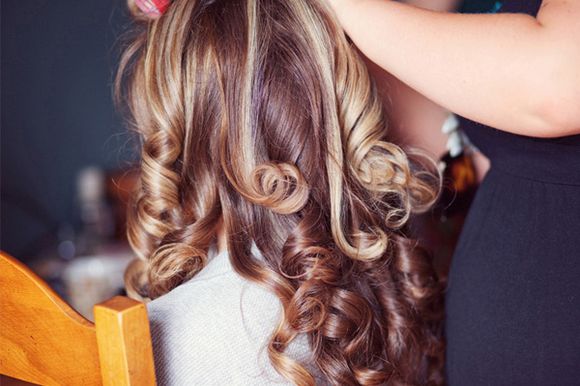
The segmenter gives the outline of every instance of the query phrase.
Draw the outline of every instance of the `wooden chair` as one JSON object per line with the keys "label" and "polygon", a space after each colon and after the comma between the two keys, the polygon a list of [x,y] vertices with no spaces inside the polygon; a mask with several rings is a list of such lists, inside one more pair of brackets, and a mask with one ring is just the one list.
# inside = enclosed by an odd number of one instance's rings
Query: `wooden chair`
{"label": "wooden chair", "polygon": [[0,373],[9,377],[0,378],[0,382],[3,386],[17,379],[39,385],[72,385],[77,386],[100,385],[125,385],[144,386],[155,385],[155,376],[149,325],[144,304],[125,297],[116,297],[94,306],[95,324],[85,319],[70,307],[39,278],[24,265],[8,255],[0,252]]}

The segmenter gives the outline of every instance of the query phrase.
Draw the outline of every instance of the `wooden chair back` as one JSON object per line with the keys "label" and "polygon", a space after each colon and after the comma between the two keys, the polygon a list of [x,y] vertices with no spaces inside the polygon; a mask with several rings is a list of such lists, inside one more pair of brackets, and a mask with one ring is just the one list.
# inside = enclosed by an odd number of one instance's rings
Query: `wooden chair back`
{"label": "wooden chair back", "polygon": [[86,320],[61,299],[50,287],[23,264],[5,253],[0,252],[0,374],[34,384],[87,386],[92,385],[125,385],[144,386],[155,385],[155,375],[148,319],[144,304],[125,297],[115,297],[94,307],[95,324]]}

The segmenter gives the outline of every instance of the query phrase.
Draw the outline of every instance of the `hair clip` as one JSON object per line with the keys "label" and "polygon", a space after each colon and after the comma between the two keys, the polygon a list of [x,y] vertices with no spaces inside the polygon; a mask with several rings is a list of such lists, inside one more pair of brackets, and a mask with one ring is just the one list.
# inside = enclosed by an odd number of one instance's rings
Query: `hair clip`
{"label": "hair clip", "polygon": [[171,0],[135,0],[135,5],[147,16],[151,18],[157,18],[164,14],[171,2]]}

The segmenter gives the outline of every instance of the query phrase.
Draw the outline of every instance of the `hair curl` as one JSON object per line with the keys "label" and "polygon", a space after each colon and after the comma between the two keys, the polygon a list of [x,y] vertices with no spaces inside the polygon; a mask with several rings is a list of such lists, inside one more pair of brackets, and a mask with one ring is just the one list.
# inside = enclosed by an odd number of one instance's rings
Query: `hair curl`
{"label": "hair curl", "polygon": [[[205,266],[220,223],[225,231],[229,256],[237,273],[268,288],[280,299],[284,312],[268,346],[271,363],[286,378],[300,385],[314,384],[314,379],[304,365],[285,355],[285,350],[298,333],[308,334],[316,365],[330,382],[338,385],[441,384],[441,291],[430,260],[405,235],[404,226],[412,213],[426,210],[436,199],[440,180],[429,164],[414,161],[398,146],[388,141],[384,108],[362,60],[350,44],[327,5],[321,0],[175,0],[162,18],[148,21],[136,13],[136,31],[122,55],[115,84],[117,103],[128,106],[131,126],[139,132],[142,143],[140,184],[130,211],[128,238],[138,257],[125,274],[129,293],[155,299],[196,275]],[[253,242],[264,256],[258,259],[250,253]]]}

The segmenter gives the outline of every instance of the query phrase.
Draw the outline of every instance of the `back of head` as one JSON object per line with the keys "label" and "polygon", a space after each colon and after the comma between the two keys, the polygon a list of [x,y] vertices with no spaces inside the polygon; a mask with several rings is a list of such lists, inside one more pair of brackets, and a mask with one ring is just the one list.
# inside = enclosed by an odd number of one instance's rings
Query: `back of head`
{"label": "back of head", "polygon": [[[220,226],[226,233],[229,256],[237,273],[268,288],[279,297],[285,312],[268,346],[271,363],[284,376],[298,384],[311,384],[314,380],[305,367],[283,354],[297,333],[308,333],[317,368],[334,384],[437,383],[439,287],[430,263],[405,237],[402,230],[412,212],[425,210],[436,197],[437,177],[411,161],[399,147],[389,141],[383,107],[365,67],[323,0],[174,0],[162,17],[150,21],[137,14],[136,33],[123,53],[116,84],[119,103],[127,104],[132,125],[142,138],[141,183],[132,206],[128,234],[139,259],[127,273],[127,288],[150,299],[168,292],[203,269]],[[249,252],[254,242],[264,256],[259,260]]]}

